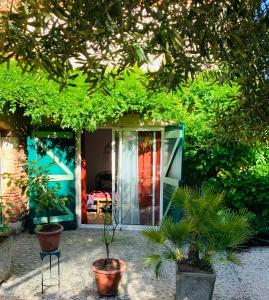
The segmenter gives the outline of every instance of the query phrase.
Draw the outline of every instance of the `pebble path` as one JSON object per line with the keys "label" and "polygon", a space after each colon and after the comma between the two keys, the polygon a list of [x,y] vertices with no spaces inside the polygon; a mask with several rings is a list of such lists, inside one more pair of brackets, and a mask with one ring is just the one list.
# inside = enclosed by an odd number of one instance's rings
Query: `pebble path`
{"label": "pebble path", "polygon": [[[127,262],[127,270],[120,285],[118,297],[101,298],[95,293],[96,288],[90,266],[95,259],[104,257],[105,251],[101,238],[102,231],[95,229],[78,229],[80,230],[63,232],[61,242],[61,289],[59,294],[56,286],[47,287],[43,296],[41,292],[41,281],[39,247],[36,237],[25,232],[15,238],[12,264],[11,277],[0,286],[0,300],[13,300],[17,299],[28,300],[44,299],[49,300],[95,300],[99,299],[106,300],[174,300],[175,286],[175,268],[172,264],[167,266],[164,278],[157,280],[150,266],[143,266],[143,259],[145,254],[153,251],[155,246],[149,244],[137,231],[120,231],[111,247],[111,255],[116,258],[120,258]],[[253,248],[239,254],[243,266],[235,266],[231,264],[216,265],[217,280],[215,286],[213,300],[269,300],[269,247]],[[48,276],[48,262],[45,266],[45,276]],[[53,262],[52,272],[56,275],[56,266]]]}

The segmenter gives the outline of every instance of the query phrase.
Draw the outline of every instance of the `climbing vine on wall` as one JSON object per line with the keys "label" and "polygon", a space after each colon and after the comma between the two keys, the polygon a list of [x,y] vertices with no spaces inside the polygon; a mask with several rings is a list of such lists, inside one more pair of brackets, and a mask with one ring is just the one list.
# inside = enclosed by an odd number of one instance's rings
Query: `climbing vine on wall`
{"label": "climbing vine on wall", "polygon": [[183,118],[183,113],[184,109],[176,94],[164,92],[149,94],[143,84],[143,74],[138,70],[126,73],[125,79],[116,83],[107,86],[106,91],[98,91],[91,95],[88,94],[88,87],[84,82],[84,78],[80,73],[75,82],[76,86],[67,88],[60,92],[58,83],[50,81],[48,82],[44,74],[40,73],[34,75],[28,74],[22,74],[19,68],[12,64],[8,71],[5,65],[0,65],[0,109],[2,112],[15,113],[19,109],[23,110],[24,115],[29,117],[33,125],[41,124],[45,119],[60,125],[62,128],[70,128],[76,131],[83,129],[93,130],[107,121],[116,121],[122,116],[127,113],[139,113],[143,119],[153,118],[157,121],[166,120],[179,120]]}

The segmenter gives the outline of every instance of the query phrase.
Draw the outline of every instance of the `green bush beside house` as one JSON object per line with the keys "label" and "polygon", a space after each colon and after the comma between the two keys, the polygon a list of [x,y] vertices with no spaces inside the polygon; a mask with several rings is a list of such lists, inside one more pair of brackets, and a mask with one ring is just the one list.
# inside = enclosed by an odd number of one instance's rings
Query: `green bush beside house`
{"label": "green bush beside house", "polygon": [[256,234],[263,234],[269,232],[269,204],[268,200],[269,190],[269,149],[268,145],[264,145],[247,143],[242,144],[235,141],[232,136],[226,136],[223,132],[225,128],[219,128],[218,121],[221,115],[225,114],[226,109],[230,109],[230,106],[236,105],[237,100],[237,87],[221,86],[200,80],[196,80],[184,92],[186,100],[185,105],[193,109],[187,108],[193,116],[193,121],[186,123],[185,145],[183,170],[184,178],[184,183],[190,185],[203,185],[203,183],[208,182],[215,186],[219,192],[224,191],[226,204],[230,207],[237,210],[242,208],[246,208],[252,213],[253,223],[253,229]]}

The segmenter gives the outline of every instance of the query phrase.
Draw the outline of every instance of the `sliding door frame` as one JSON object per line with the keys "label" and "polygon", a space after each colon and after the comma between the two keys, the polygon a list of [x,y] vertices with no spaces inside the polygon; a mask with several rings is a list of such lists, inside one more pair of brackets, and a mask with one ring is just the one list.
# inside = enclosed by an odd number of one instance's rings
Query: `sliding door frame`
{"label": "sliding door frame", "polygon": [[[116,149],[115,132],[119,132],[119,147],[118,152],[119,150],[118,167],[118,173],[117,184],[118,188],[119,212],[119,228],[126,230],[139,230],[149,225],[130,225],[122,224],[121,213],[121,189],[120,191],[121,186],[119,183],[121,179],[120,169],[120,165],[122,161],[122,131],[132,131],[137,132],[142,131],[146,132],[150,131],[154,133],[153,154],[153,161],[156,162],[156,132],[161,132],[161,140],[160,163],[160,197],[159,201],[160,205],[159,212],[159,222],[161,222],[163,213],[163,175],[162,177],[163,168],[162,164],[163,160],[163,149],[164,131],[164,127],[142,127],[144,128],[136,127],[113,127],[112,130],[112,206],[114,209],[115,200],[115,196],[116,190],[115,192],[116,178]],[[153,188],[152,199],[152,205],[155,204],[155,188]],[[153,181],[155,177],[156,166],[153,162]],[[152,215],[152,219],[153,225],[155,220],[155,211],[153,211]]]}
{"label": "sliding door frame", "polygon": [[[115,192],[115,185],[116,155],[115,132],[118,131],[120,132],[125,131],[137,131],[135,132],[144,131],[150,131],[157,132],[157,131],[161,133],[161,140],[160,163],[160,202],[159,221],[161,222],[163,215],[163,161],[164,149],[163,145],[164,139],[164,127],[101,127],[97,129],[112,129],[112,139],[111,143],[112,149],[111,156],[112,154],[112,205],[114,208]],[[101,229],[104,226],[101,224],[82,224],[82,217],[81,204],[82,202],[81,185],[81,133],[80,131],[76,136],[76,212],[78,227],[83,228]],[[147,226],[143,225],[127,225],[119,224],[119,228],[125,230],[141,230]],[[121,148],[120,153],[119,162],[121,159]],[[156,146],[156,138],[155,140],[155,148]],[[119,213],[121,214],[121,208]],[[119,149],[121,146],[119,144]],[[120,141],[122,140],[120,137]],[[121,221],[121,215],[120,219]]]}

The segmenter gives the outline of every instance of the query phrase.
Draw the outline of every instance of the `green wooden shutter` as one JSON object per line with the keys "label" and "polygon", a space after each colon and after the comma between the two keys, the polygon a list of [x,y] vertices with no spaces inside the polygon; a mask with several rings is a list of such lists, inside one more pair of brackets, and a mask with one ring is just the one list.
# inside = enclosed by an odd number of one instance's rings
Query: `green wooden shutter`
{"label": "green wooden shutter", "polygon": [[181,124],[177,126],[167,126],[164,131],[163,152],[163,210],[164,212],[163,217],[170,215],[175,219],[179,219],[181,216],[181,212],[176,212],[171,209],[171,204],[170,202],[171,196],[177,187],[179,186],[182,179],[182,160],[184,140],[184,126],[185,125]]}
{"label": "green wooden shutter", "polygon": [[[75,229],[77,225],[76,223],[75,210],[76,196],[75,189],[75,143],[74,134],[70,132],[39,131],[34,137],[29,136],[27,140],[28,148],[28,165],[33,167],[33,161],[37,167],[46,167],[51,180],[51,185],[55,185],[55,181],[59,183],[61,187],[58,193],[61,196],[68,197],[67,212],[63,213],[59,211],[54,212],[50,222],[61,223],[65,229]],[[30,230],[32,230],[36,224],[47,222],[47,218],[40,214],[31,200],[31,195],[29,204],[30,214]]]}

